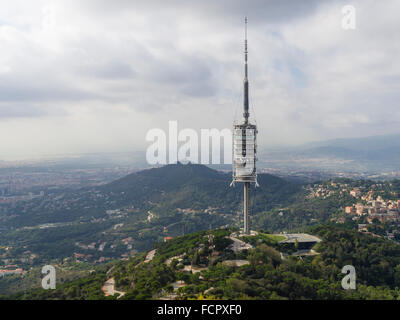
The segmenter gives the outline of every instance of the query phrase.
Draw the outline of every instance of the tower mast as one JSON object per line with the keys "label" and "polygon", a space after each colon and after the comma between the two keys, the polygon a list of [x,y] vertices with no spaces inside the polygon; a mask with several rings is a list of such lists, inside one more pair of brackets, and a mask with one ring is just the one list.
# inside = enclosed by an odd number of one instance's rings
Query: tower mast
{"label": "tower mast", "polygon": [[244,111],[243,115],[244,119],[244,123],[246,124],[248,123],[249,113],[249,93],[248,72],[248,60],[247,39],[247,17],[245,17],[245,42],[244,40],[245,48],[244,54],[245,62],[245,67],[244,88]]}
{"label": "tower mast", "polygon": [[256,138],[257,130],[256,125],[249,123],[249,92],[248,69],[248,58],[247,35],[247,17],[245,17],[244,63],[244,95],[243,106],[244,110],[243,115],[243,124],[234,124],[233,137],[233,180],[231,186],[236,182],[243,182],[243,234],[250,234],[249,219],[250,191],[250,183],[254,182],[256,186],[258,186],[257,182],[256,165]]}
{"label": "tower mast", "polygon": [[[247,125],[249,116],[249,93],[248,70],[248,61],[247,38],[247,17],[245,17],[245,42],[244,40],[245,48],[244,54],[245,62],[245,66],[244,89],[244,111],[243,115],[244,119],[244,124]],[[249,214],[250,192],[250,182],[245,182],[243,188],[244,199],[243,200],[243,221],[244,219],[243,232],[244,234],[248,235],[250,231],[249,228]],[[243,156],[246,156],[246,140],[243,140]]]}

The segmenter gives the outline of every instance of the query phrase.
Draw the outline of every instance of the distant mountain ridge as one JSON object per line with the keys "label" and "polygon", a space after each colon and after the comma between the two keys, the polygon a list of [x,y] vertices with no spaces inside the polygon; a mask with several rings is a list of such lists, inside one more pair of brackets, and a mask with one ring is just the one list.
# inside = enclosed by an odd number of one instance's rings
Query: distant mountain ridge
{"label": "distant mountain ridge", "polygon": [[350,149],[357,150],[376,150],[389,148],[396,147],[400,147],[400,134],[395,134],[391,135],[384,135],[372,136],[356,138],[346,138],[334,139],[322,141],[317,141],[308,143],[303,145],[303,148],[330,147],[334,147]]}
{"label": "distant mountain ridge", "polygon": [[[368,172],[400,171],[400,135],[381,135],[361,138],[339,139],[313,142],[291,148],[268,150],[264,151],[265,157],[260,157],[267,166],[271,162],[276,164],[277,167],[284,166],[302,168],[306,167],[315,170],[353,171]],[[316,159],[321,159],[321,161],[316,161]]]}

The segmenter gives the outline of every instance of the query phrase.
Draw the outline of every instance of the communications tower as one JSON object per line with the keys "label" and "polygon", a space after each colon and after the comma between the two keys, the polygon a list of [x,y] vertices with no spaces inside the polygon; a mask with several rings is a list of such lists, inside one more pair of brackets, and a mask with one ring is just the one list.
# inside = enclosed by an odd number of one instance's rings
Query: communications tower
{"label": "communications tower", "polygon": [[243,212],[243,234],[247,235],[250,233],[249,222],[250,187],[250,183],[255,183],[256,188],[258,186],[257,179],[256,165],[257,157],[257,147],[256,143],[257,127],[249,122],[249,93],[248,70],[247,29],[247,16],[245,19],[245,39],[244,43],[245,47],[244,56],[245,63],[244,88],[244,96],[243,105],[244,109],[243,116],[243,122],[239,124],[235,122],[233,126],[233,157],[232,162],[233,166],[232,170],[233,180],[231,185],[235,185],[235,182],[242,182],[244,185]]}

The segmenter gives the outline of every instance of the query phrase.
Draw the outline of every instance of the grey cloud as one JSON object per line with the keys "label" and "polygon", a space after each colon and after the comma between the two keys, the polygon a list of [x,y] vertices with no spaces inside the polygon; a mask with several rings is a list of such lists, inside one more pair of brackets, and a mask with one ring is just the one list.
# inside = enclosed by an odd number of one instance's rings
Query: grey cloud
{"label": "grey cloud", "polygon": [[136,73],[130,65],[126,63],[115,61],[110,61],[110,62],[88,65],[90,66],[82,66],[77,68],[83,75],[87,75],[100,78],[111,79],[130,79],[136,77]]}
{"label": "grey cloud", "polygon": [[[236,0],[218,0],[220,1],[208,0],[201,1],[195,0],[172,0],[168,1],[162,0],[143,1],[121,0],[112,1],[104,0],[92,0],[90,1],[85,1],[87,10],[93,10],[97,12],[102,12],[103,14],[119,12],[124,12],[128,10],[137,11],[144,11],[169,10],[177,12],[197,14],[200,13],[210,18],[212,17],[231,20],[242,19],[244,15],[251,17],[251,22],[255,24],[276,23],[285,22],[313,14],[322,1],[316,0],[297,1],[289,0],[254,0],[250,1]],[[324,3],[334,2],[337,0],[325,0]]]}
{"label": "grey cloud", "polygon": [[213,67],[216,68],[217,62],[209,58],[211,57],[190,57],[184,56],[179,61],[171,60],[157,61],[153,67],[153,71],[151,74],[151,78],[166,85],[172,85],[178,87],[180,91],[186,95],[194,97],[206,97],[215,95],[220,84],[218,83],[217,79],[213,77]]}
{"label": "grey cloud", "polygon": [[184,85],[182,89],[182,92],[188,96],[201,98],[202,97],[207,97],[214,96],[217,92],[217,90],[215,86],[214,86],[210,83],[202,83],[198,84],[193,83],[185,85]]}
{"label": "grey cloud", "polygon": [[50,83],[46,81],[41,83],[41,79],[26,81],[26,79],[21,79],[20,81],[0,79],[0,101],[7,102],[50,102],[77,101],[98,98],[100,97],[96,94],[84,91],[80,89],[71,87],[66,83]]}
{"label": "grey cloud", "polygon": [[[162,0],[140,1],[125,0],[51,1],[43,0],[43,3],[56,6],[55,28],[41,30],[39,11],[30,10],[33,2],[27,1],[24,13],[24,4],[14,10],[19,15],[14,26],[11,18],[7,18],[8,27],[2,29],[0,60],[0,133],[8,130],[17,136],[19,131],[5,126],[8,119],[14,117],[21,123],[30,122],[18,118],[33,118],[31,125],[35,125],[36,118],[64,112],[68,115],[68,121],[59,120],[64,125],[65,141],[87,148],[89,144],[99,145],[110,138],[121,141],[130,134],[141,139],[148,128],[154,125],[161,126],[171,119],[180,119],[182,127],[201,126],[229,126],[235,108],[242,108],[243,50],[243,15],[249,16],[250,82],[251,105],[254,107],[260,129],[260,144],[274,140],[276,144],[297,141],[303,142],[317,136],[324,138],[355,134],[359,135],[397,130],[400,68],[398,43],[394,40],[400,27],[397,14],[399,7],[397,1],[387,0],[384,5],[372,5],[373,1],[354,1],[358,18],[357,30],[345,32],[340,28],[341,6],[349,2],[344,0],[274,0],[266,1],[220,0],[216,1],[182,0]],[[88,135],[85,147],[81,140],[74,142],[69,137],[71,127]],[[49,118],[38,119],[43,127],[53,128]],[[388,28],[386,21],[388,14],[390,19]],[[371,21],[371,25],[365,26],[365,21]]]}
{"label": "grey cloud", "polygon": [[179,84],[189,82],[187,81],[193,82],[204,81],[209,80],[211,76],[211,72],[210,68],[204,65],[201,60],[195,59],[187,59],[183,62],[176,63],[168,61],[158,62],[154,69],[153,77],[158,81],[167,82],[171,82]]}
{"label": "grey cloud", "polygon": [[13,118],[39,117],[44,115],[47,113],[43,111],[43,110],[36,106],[27,104],[15,104],[11,103],[7,104],[1,103],[0,106],[0,119]]}

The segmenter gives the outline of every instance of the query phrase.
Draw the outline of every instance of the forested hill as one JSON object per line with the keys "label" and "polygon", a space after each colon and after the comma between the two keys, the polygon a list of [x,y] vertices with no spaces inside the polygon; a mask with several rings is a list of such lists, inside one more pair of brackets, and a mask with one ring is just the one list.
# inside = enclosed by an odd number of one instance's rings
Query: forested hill
{"label": "forested hill", "polygon": [[[315,227],[310,232],[320,237],[322,241],[314,247],[315,254],[301,257],[289,254],[294,250],[281,245],[279,237],[261,232],[256,236],[250,236],[241,239],[250,243],[255,247],[238,252],[230,251],[232,241],[229,236],[233,230],[221,229],[213,231],[213,249],[209,248],[208,231],[198,232],[157,244],[155,253],[150,260],[145,258],[147,254],[140,254],[128,261],[120,261],[108,272],[98,272],[84,278],[58,286],[56,290],[35,290],[15,295],[12,299],[181,299],[319,299],[400,299],[400,257],[400,246],[390,241],[332,225]],[[344,275],[340,272],[345,265],[353,265],[356,271],[356,289],[344,290],[341,284]],[[106,280],[111,278],[115,280],[117,290],[125,294],[105,297],[101,289]],[[286,253],[283,259],[280,252]],[[196,274],[190,271],[197,269]]]}
{"label": "forested hill", "polygon": [[[40,224],[51,223],[71,223],[85,221],[92,218],[107,218],[106,210],[125,208],[135,208],[136,212],[146,212],[151,209],[162,215],[175,212],[177,208],[189,208],[197,210],[205,209],[209,207],[218,208],[225,213],[232,213],[240,210],[243,190],[240,185],[229,187],[232,179],[231,174],[217,171],[203,165],[189,164],[185,165],[177,163],[133,173],[111,183],[97,187],[86,188],[76,191],[68,191],[51,194],[43,198],[34,199],[27,204],[22,202],[13,207],[9,210],[12,217],[5,219],[2,226],[16,228],[36,226]],[[253,210],[258,211],[268,210],[274,207],[293,203],[303,192],[302,186],[268,174],[260,174],[259,179],[260,186],[253,194]]]}
{"label": "forested hill", "polygon": [[[28,202],[21,202],[13,206],[9,205],[1,223],[0,246],[13,248],[8,253],[7,259],[25,259],[24,252],[38,256],[34,263],[46,262],[52,259],[72,257],[74,253],[85,254],[89,262],[119,258],[130,254],[132,250],[147,250],[156,242],[166,236],[175,236],[186,233],[209,229],[210,223],[213,227],[240,225],[243,196],[242,184],[238,184],[234,187],[229,187],[232,179],[231,174],[217,171],[202,165],[190,164],[174,164],[134,173],[106,185],[70,191],[65,190],[47,194],[43,197],[35,198]],[[303,198],[305,190],[302,186],[268,174],[259,174],[260,187],[252,191],[251,214],[260,213],[278,207],[287,206]],[[121,241],[124,239],[130,239],[128,244]]]}
{"label": "forested hill", "polygon": [[[198,164],[183,164],[177,163],[133,173],[125,177],[104,186],[100,190],[105,193],[119,194],[121,199],[130,200],[139,203],[146,201],[153,203],[162,203],[162,208],[190,208],[197,209],[211,207],[220,207],[232,209],[237,209],[242,200],[242,191],[241,184],[237,184],[236,187],[229,187],[232,180],[231,173],[223,173]],[[254,193],[254,204],[257,210],[267,210],[277,205],[284,205],[294,201],[302,192],[302,186],[269,174],[259,174],[258,179],[260,186]]]}

